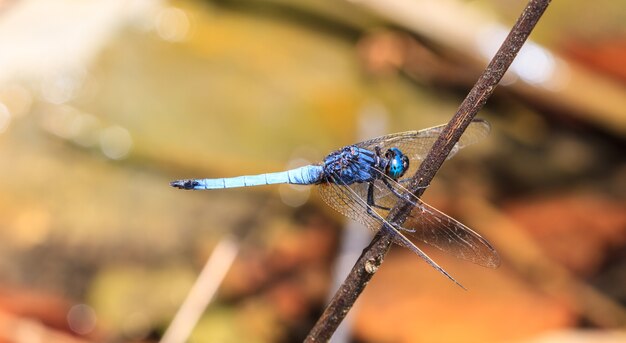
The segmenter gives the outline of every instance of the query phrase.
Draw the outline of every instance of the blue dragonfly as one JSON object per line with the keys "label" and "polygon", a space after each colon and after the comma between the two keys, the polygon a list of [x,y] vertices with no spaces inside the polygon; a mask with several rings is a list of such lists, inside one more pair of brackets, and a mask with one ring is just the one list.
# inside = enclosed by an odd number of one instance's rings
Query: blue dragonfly
{"label": "blue dragonfly", "polygon": [[[418,247],[414,244],[413,240],[425,243],[457,257],[487,267],[496,268],[500,262],[498,254],[489,242],[463,224],[427,204],[407,190],[404,184],[415,171],[445,126],[441,125],[417,131],[409,131],[382,136],[344,147],[331,153],[320,163],[280,172],[227,178],[177,180],[170,183],[173,187],[189,190],[204,190],[276,184],[318,185],[322,199],[335,210],[375,231],[381,229],[391,230],[394,243],[408,248],[433,267],[458,285],[464,287]],[[449,159],[459,150],[484,138],[490,132],[490,125],[485,120],[474,120],[450,153]],[[413,204],[412,212],[402,226],[390,224],[386,219],[388,213],[401,198]]]}

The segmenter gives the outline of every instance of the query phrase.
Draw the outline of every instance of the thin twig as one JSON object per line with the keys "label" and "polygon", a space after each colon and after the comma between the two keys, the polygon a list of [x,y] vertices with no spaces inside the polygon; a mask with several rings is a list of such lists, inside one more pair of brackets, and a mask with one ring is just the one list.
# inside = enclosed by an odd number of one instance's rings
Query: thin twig
{"label": "thin twig", "polygon": [[161,340],[160,343],[182,343],[187,342],[190,334],[216,293],[226,274],[230,268],[239,251],[239,246],[238,239],[230,235],[221,239],[217,246],[215,247],[203,269],[171,323]]}
{"label": "thin twig", "polygon": [[[418,197],[422,195],[425,189],[430,183],[450,152],[465,130],[490,96],[548,6],[551,0],[530,0],[502,45],[487,67],[438,138],[420,166],[409,182],[409,190]],[[318,321],[308,335],[304,342],[327,342],[381,264],[393,241],[393,233],[383,227],[378,232],[370,244],[364,251]],[[412,204],[402,201],[391,210],[387,218],[390,223],[402,225],[412,210]]]}

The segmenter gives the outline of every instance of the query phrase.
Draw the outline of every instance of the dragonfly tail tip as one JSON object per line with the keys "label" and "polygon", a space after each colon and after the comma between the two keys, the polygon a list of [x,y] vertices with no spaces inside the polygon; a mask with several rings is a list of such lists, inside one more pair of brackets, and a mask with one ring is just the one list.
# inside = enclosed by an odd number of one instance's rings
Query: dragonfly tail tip
{"label": "dragonfly tail tip", "polygon": [[198,184],[198,182],[194,180],[178,180],[170,182],[170,186],[181,189],[187,189],[185,190],[195,189],[195,188]]}

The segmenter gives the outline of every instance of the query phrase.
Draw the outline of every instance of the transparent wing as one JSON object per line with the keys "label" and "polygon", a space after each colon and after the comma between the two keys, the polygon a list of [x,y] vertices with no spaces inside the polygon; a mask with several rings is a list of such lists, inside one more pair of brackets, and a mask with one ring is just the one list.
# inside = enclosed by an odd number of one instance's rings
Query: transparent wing
{"label": "transparent wing", "polygon": [[[401,196],[412,201],[415,205],[407,220],[403,223],[403,228],[408,231],[407,236],[437,248],[458,258],[466,260],[485,267],[495,268],[499,266],[500,260],[496,251],[489,242],[465,225],[427,204],[420,199],[416,197],[400,184],[388,178],[388,184]],[[398,196],[393,192],[381,181],[377,179],[374,196],[375,204],[383,207],[392,208],[398,200]],[[381,216],[386,217],[388,211],[378,208],[377,210]],[[384,191],[377,195],[376,192],[384,187]]]}
{"label": "transparent wing", "polygon": [[[362,190],[362,184],[354,184],[350,186],[344,185],[340,185],[336,183],[340,178],[333,178],[335,183],[322,183],[319,188],[322,199],[330,206],[344,215],[358,222],[375,231],[383,227],[393,231],[394,243],[408,248],[419,256],[435,269],[464,289],[464,287],[425,253],[416,246],[398,230],[389,223],[376,211],[368,206],[366,200],[358,194],[355,190]],[[371,215],[367,212],[370,210]]]}
{"label": "transparent wing", "polygon": [[[399,180],[400,184],[411,177],[419,167],[423,159],[434,143],[445,126],[445,124],[417,131],[409,131],[382,136],[358,143],[355,145],[373,151],[378,147],[384,152],[391,147],[397,147],[406,154],[409,158],[410,163],[409,168]],[[448,159],[453,157],[460,149],[484,139],[490,133],[490,125],[487,121],[480,119],[474,119],[462,136],[449,155]],[[390,192],[389,188],[380,181],[376,181],[377,189],[374,196],[377,204],[390,208],[394,206],[397,201],[397,197]],[[357,191],[362,197],[366,196],[366,192],[361,192]],[[385,212],[382,217],[387,217]]]}
{"label": "transparent wing", "polygon": [[491,268],[497,268],[500,263],[500,258],[496,251],[487,240],[463,224],[418,199],[418,204],[413,209],[410,215],[403,225],[406,229],[413,230],[408,235],[454,256],[474,263],[483,266]]}
{"label": "transparent wing", "polygon": [[[441,125],[417,131],[411,131],[396,133],[378,137],[355,144],[356,146],[373,151],[376,147],[380,147],[383,153],[388,149],[392,147],[397,147],[410,159],[410,168],[405,174],[404,178],[410,177],[418,168],[421,162],[434,143],[445,126]],[[490,125],[487,121],[480,119],[475,119],[470,124],[448,157],[449,158],[454,156],[458,150],[481,140],[487,136],[490,130]]]}
{"label": "transparent wing", "polygon": [[[407,236],[433,246],[460,258],[488,267],[497,267],[499,263],[499,256],[493,247],[484,239],[466,226],[421,201],[407,190],[399,183],[387,177],[383,172],[378,171],[385,180],[375,180],[372,184],[375,207],[367,204],[369,183],[339,184],[340,178],[330,175],[331,182],[321,184],[319,188],[322,199],[335,210],[375,231],[385,224],[389,229],[394,231],[394,242],[408,248],[421,257],[429,264],[456,283],[460,284],[417,247]],[[379,146],[384,152],[387,148],[396,147],[402,150],[411,160],[411,167],[405,175],[412,175],[440,133],[444,126],[438,126],[429,129],[392,134],[376,138],[356,144],[359,147],[372,150]],[[398,195],[411,201],[415,206],[402,228],[398,229],[387,222],[385,218],[399,200]],[[453,156],[458,150],[483,138],[488,134],[490,127],[486,121],[476,120],[471,123],[466,132],[449,156]]]}
{"label": "transparent wing", "polygon": [[[499,266],[500,260],[496,251],[489,242],[465,225],[420,200],[400,184],[382,174],[386,178],[387,184],[381,180],[374,180],[373,198],[375,206],[369,206],[367,202],[368,184],[364,183],[345,186],[340,186],[332,184],[324,184],[319,188],[325,202],[338,211],[348,217],[363,224],[373,230],[378,230],[381,225],[381,220],[377,220],[367,213],[368,209],[380,218],[386,218],[390,209],[400,200],[396,194],[412,201],[415,206],[406,221],[402,226],[406,235],[414,240],[425,243],[457,257],[485,267],[495,268]],[[389,185],[394,189],[395,193],[390,190]],[[341,190],[346,187],[348,191]]]}
{"label": "transparent wing", "polygon": [[361,193],[366,194],[366,186],[365,184],[358,184],[358,186],[365,186],[365,187],[351,187],[354,191],[356,190],[359,194],[355,193],[353,194],[343,188],[351,186],[340,186],[335,183],[326,182],[319,185],[318,187],[321,197],[329,206],[345,216],[364,225],[365,226],[374,231],[378,230],[382,226],[383,221],[368,214],[367,211],[366,201],[365,206],[360,202],[365,200]]}

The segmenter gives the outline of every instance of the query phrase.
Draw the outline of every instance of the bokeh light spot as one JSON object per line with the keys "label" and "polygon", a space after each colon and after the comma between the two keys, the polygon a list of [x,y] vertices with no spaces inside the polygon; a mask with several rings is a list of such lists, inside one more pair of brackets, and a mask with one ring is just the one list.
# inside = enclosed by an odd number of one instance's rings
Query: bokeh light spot
{"label": "bokeh light spot", "polygon": [[79,89],[82,85],[87,75],[85,71],[80,69],[77,69],[71,72],[55,73],[43,79],[40,86],[42,97],[47,101],[54,104],[63,104],[74,98]]}
{"label": "bokeh light spot", "polygon": [[101,149],[104,155],[111,159],[115,159],[116,160],[124,158],[129,152],[132,146],[132,139],[130,133],[126,129],[119,126],[113,126],[105,129],[100,133],[100,143]]}
{"label": "bokeh light spot", "polygon": [[95,329],[97,320],[96,314],[94,310],[89,306],[85,304],[79,304],[74,306],[68,311],[67,318],[68,323],[71,330],[76,333],[81,335],[85,335],[91,333]]}
{"label": "bokeh light spot", "polygon": [[73,138],[74,132],[74,127],[72,124],[80,114],[76,108],[65,105],[55,106],[50,107],[41,123],[42,127],[47,131],[57,136],[67,139]]}
{"label": "bokeh light spot", "polygon": [[[532,85],[542,85],[550,81],[553,77],[555,73],[556,64],[554,56],[547,50],[535,43],[528,41],[521,49],[501,83],[507,85],[514,83],[518,78]],[[482,34],[477,36],[477,46],[484,59],[491,59],[495,54],[508,34],[508,30],[501,26],[493,26],[486,29]]]}
{"label": "bokeh light spot", "polygon": [[155,21],[155,25],[157,33],[164,40],[175,42],[184,40],[188,34],[190,26],[190,22],[188,16],[183,10],[172,7],[161,10],[157,15]]}

